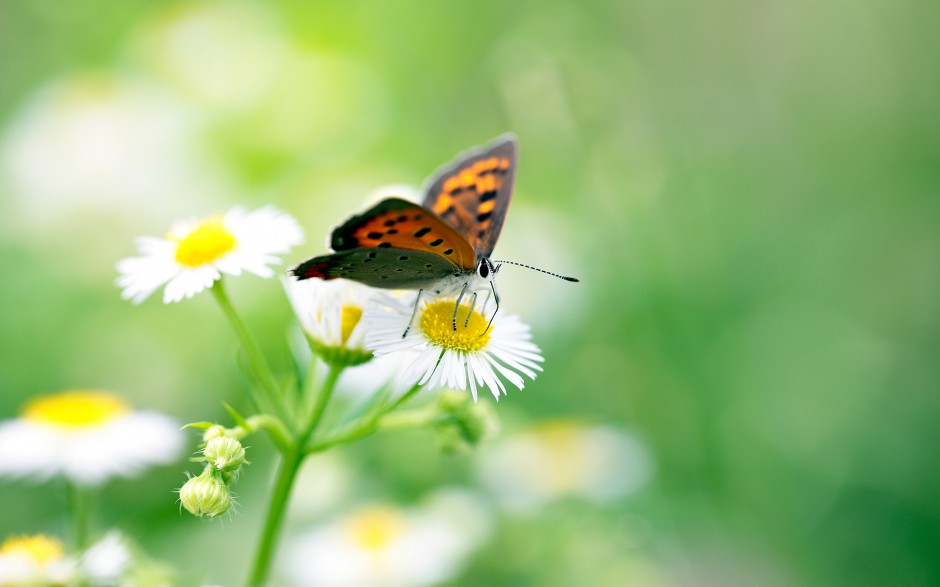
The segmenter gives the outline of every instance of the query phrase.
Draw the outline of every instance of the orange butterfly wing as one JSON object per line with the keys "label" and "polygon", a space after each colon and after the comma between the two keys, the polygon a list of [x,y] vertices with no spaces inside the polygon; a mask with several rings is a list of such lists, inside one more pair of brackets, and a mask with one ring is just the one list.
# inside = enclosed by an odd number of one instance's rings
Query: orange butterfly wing
{"label": "orange butterfly wing", "polygon": [[359,248],[390,248],[424,252],[443,257],[462,269],[474,271],[476,267],[476,253],[467,239],[429,210],[419,205],[400,198],[389,198],[380,202],[366,212],[352,217],[334,230],[331,237],[331,248],[336,252]]}
{"label": "orange butterfly wing", "polygon": [[426,193],[424,205],[446,221],[464,236],[479,257],[489,257],[498,239],[511,199],[517,162],[517,142],[514,135],[508,134],[500,137],[485,147],[462,154],[457,160],[436,173]]}

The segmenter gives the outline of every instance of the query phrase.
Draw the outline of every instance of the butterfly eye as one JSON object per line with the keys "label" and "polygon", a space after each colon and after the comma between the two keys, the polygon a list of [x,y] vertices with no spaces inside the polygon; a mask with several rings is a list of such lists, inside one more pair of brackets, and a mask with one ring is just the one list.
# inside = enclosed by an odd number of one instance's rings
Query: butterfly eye
{"label": "butterfly eye", "polygon": [[483,278],[487,278],[490,274],[490,270],[489,263],[484,257],[480,262],[478,270],[478,274]]}

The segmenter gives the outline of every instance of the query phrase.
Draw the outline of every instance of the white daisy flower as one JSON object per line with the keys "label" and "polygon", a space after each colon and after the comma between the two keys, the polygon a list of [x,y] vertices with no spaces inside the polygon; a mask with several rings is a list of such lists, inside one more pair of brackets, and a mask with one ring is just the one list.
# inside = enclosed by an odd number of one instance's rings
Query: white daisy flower
{"label": "white daisy flower", "polygon": [[475,501],[464,499],[435,500],[422,508],[406,509],[383,505],[370,505],[320,526],[301,536],[288,548],[286,570],[295,585],[302,587],[415,587],[440,584],[456,575],[465,559],[487,534],[488,526],[480,520],[488,520],[488,512],[481,509],[471,517],[474,521],[467,530],[461,524],[466,521],[469,511],[452,511],[452,507],[468,507],[478,505]]}
{"label": "white daisy flower", "polygon": [[71,584],[76,578],[76,561],[64,553],[63,544],[58,540],[44,534],[28,536],[14,536],[6,539],[0,547],[0,587],[21,587],[25,585],[60,585]]}
{"label": "white daisy flower", "polygon": [[636,492],[646,484],[652,473],[653,461],[645,444],[623,430],[609,426],[596,426],[576,421],[558,420],[544,422],[530,430],[488,445],[480,452],[479,473],[482,481],[506,508],[521,512],[531,512],[556,499],[572,496],[603,502]]}
{"label": "white daisy flower", "polygon": [[362,320],[362,316],[375,293],[374,289],[349,280],[326,281],[314,279],[300,281],[290,278],[284,278],[283,283],[291,304],[311,347],[325,360],[332,363],[334,359],[349,359],[343,362],[349,365],[360,364],[372,359],[372,353],[365,348],[365,325]]}
{"label": "white daisy flower", "polygon": [[370,312],[367,318],[369,325],[366,345],[377,357],[406,350],[419,351],[406,369],[406,378],[415,383],[464,390],[469,388],[475,401],[479,387],[486,386],[497,399],[508,392],[501,376],[521,390],[524,386],[522,374],[534,379],[543,359],[537,346],[531,342],[530,328],[515,316],[502,311],[497,313],[488,329],[489,318],[483,315],[492,316],[492,306],[482,311],[465,303],[460,305],[454,330],[455,297],[444,297],[422,301],[412,322],[413,305],[390,298],[382,307]]}
{"label": "white daisy flower", "polygon": [[281,262],[277,255],[286,253],[294,246],[303,242],[303,234],[297,222],[287,214],[269,206],[250,212],[240,207],[234,207],[224,214],[212,216],[201,220],[189,219],[175,223],[166,238],[142,237],[138,239],[137,246],[142,256],[124,259],[117,264],[119,275],[116,284],[123,289],[122,297],[138,304],[165,283],[163,303],[177,302],[194,295],[211,286],[223,274],[240,275],[243,270],[267,279],[275,273],[267,266]]}
{"label": "white daisy flower", "polygon": [[17,419],[0,422],[0,476],[46,479],[55,476],[63,476],[73,482],[84,485],[96,485],[116,476],[130,477],[153,465],[170,463],[177,459],[185,441],[178,423],[161,413],[132,411],[126,402],[114,394],[89,390],[71,390],[65,392],[36,398],[27,403]]}

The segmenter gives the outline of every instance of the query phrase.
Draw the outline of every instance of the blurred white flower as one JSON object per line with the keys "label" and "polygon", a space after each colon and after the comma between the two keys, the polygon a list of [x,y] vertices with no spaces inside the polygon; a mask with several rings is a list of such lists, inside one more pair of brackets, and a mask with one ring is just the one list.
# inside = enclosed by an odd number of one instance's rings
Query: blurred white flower
{"label": "blurred white flower", "polygon": [[122,297],[138,304],[165,283],[163,303],[177,302],[194,295],[213,285],[223,274],[240,275],[243,270],[267,279],[275,274],[267,265],[280,263],[278,256],[303,241],[302,231],[294,219],[287,214],[269,206],[250,212],[236,206],[224,214],[209,217],[202,220],[188,219],[175,223],[165,238],[141,237],[136,244],[142,256],[127,258],[117,264],[119,276],[116,282],[122,289]]}
{"label": "blurred white flower", "polygon": [[515,316],[499,311],[487,329],[494,306],[481,304],[472,309],[469,302],[460,305],[454,330],[455,297],[443,297],[423,300],[413,318],[414,305],[387,296],[386,303],[371,310],[367,317],[368,329],[366,346],[378,357],[403,351],[418,351],[405,369],[405,378],[412,383],[428,384],[432,388],[445,387],[462,390],[469,388],[475,401],[479,387],[487,387],[496,398],[507,393],[500,374],[521,390],[525,383],[520,373],[534,379],[542,361],[539,348],[532,342],[529,328]]}
{"label": "blurred white flower", "polygon": [[652,459],[647,449],[641,442],[624,431],[610,426],[594,426],[574,421],[549,421],[520,434],[487,445],[480,453],[479,472],[482,481],[503,505],[510,509],[521,511],[532,511],[558,498],[574,496],[596,501],[605,501],[633,493],[645,485],[652,473]]}
{"label": "blurred white flower", "polygon": [[63,544],[57,539],[40,534],[29,536],[15,536],[7,538],[0,548],[0,587],[15,587],[71,584],[76,578],[76,560],[64,554]]}
{"label": "blurred white flower", "polygon": [[302,42],[295,42],[279,23],[277,15],[262,3],[226,2],[195,2],[171,7],[148,24],[133,41],[133,57],[158,76],[185,101],[203,113],[211,124],[224,126],[227,141],[245,149],[281,152],[328,150],[334,157],[337,152],[359,149],[375,140],[388,125],[387,92],[379,78],[362,63],[342,56],[304,51]]}
{"label": "blurred white flower", "polygon": [[113,477],[131,477],[152,465],[172,463],[179,455],[185,441],[178,424],[162,413],[133,411],[126,402],[114,394],[89,390],[72,390],[35,398],[26,404],[19,418],[0,422],[0,476],[37,478],[41,480],[61,475],[73,482],[85,485],[97,485]]}
{"label": "blurred white flower", "polygon": [[187,100],[216,113],[239,112],[261,99],[269,90],[289,49],[270,9],[262,4],[234,2],[193,2],[173,5],[145,26],[132,42],[134,56],[162,77]]}
{"label": "blurred white flower", "polygon": [[[430,501],[428,505],[413,509],[373,505],[364,507],[320,526],[297,538],[288,548],[286,570],[295,585],[315,587],[419,587],[444,582],[457,574],[467,556],[488,534],[488,524],[481,522],[489,515],[471,498],[452,494]],[[468,513],[473,513],[475,522],[464,528]],[[470,509],[466,511],[456,511],[461,507]]]}
{"label": "blurred white flower", "polygon": [[186,110],[159,88],[150,83],[109,73],[85,73],[54,82],[37,94],[14,119],[0,140],[0,188],[9,195],[23,217],[32,219],[35,224],[66,220],[74,223],[76,211],[88,209],[162,215],[180,208],[197,194],[202,198],[222,191],[220,178],[205,171],[209,166],[198,151],[195,125]]}
{"label": "blurred white flower", "polygon": [[100,541],[93,545],[82,555],[79,565],[81,575],[84,580],[94,585],[116,585],[132,564],[132,554],[125,539],[118,533],[112,531],[105,535]]}

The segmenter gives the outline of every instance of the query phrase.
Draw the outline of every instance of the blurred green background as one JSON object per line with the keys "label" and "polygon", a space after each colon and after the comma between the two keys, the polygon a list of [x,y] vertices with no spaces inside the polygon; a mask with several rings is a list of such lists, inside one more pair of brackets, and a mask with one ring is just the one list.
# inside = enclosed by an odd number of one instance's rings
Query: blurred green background
{"label": "blurred green background", "polygon": [[[385,184],[419,184],[456,153],[511,129],[519,135],[521,153],[516,193],[496,255],[581,277],[579,286],[507,267],[500,278],[506,308],[530,323],[547,359],[543,376],[498,403],[505,437],[541,419],[563,417],[619,426],[645,443],[656,472],[639,491],[603,505],[564,499],[527,518],[503,513],[494,533],[451,585],[940,585],[940,508],[938,470],[940,299],[940,78],[936,71],[940,4],[868,0],[818,2],[545,2],[222,2],[198,3],[7,1],[0,3],[0,415],[12,418],[26,398],[66,387],[98,387],[126,393],[138,406],[165,411],[184,421],[225,418],[221,399],[244,407],[231,332],[208,295],[167,307],[154,298],[135,308],[113,286],[115,261],[132,254],[135,235],[163,235],[173,218],[271,202],[299,218],[309,242],[286,257],[287,265],[324,250],[327,230]],[[256,536],[273,461],[267,439],[257,438],[239,488],[239,514],[219,524],[180,515],[174,500],[186,462],[108,486],[99,498],[97,530],[118,526],[135,537],[152,557],[179,566],[185,580],[238,584]],[[441,484],[476,486],[474,455],[439,455],[427,434],[379,436],[338,452],[356,479],[343,498],[412,501]],[[231,281],[231,293],[277,366],[286,369],[290,312],[278,282],[246,277]],[[62,486],[1,482],[0,532],[64,532]],[[296,489],[303,496],[320,481],[312,477]]]}

